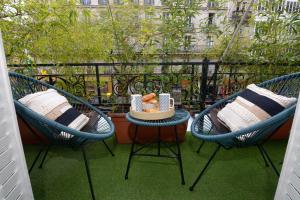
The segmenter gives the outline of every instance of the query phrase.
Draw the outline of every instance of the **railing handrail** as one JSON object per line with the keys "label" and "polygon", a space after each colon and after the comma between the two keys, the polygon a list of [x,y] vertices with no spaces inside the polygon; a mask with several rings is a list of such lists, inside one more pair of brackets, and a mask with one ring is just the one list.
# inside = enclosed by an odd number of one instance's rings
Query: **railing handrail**
{"label": "railing handrail", "polygon": [[[167,65],[165,66],[172,65],[201,65],[205,62],[132,62],[128,63],[122,62],[117,62],[113,63],[107,62],[96,62],[94,63],[53,63],[47,64],[49,63],[31,64],[10,64],[7,66],[12,67],[25,67],[30,66],[47,67],[66,66],[110,66],[114,66],[114,65],[118,66],[123,65],[132,66],[136,66],[155,65]],[[218,62],[210,62],[210,64],[215,64]]]}
{"label": "railing handrail", "polygon": [[[117,62],[113,63],[109,62],[101,62],[81,63],[47,63],[29,64],[31,63],[25,64],[8,64],[9,67],[25,67],[29,66],[44,67],[68,66],[77,66],[79,67],[84,66],[82,67],[91,66],[119,66],[123,65],[132,66],[136,66],[141,67],[139,66],[154,65],[168,66],[175,65],[186,65],[190,66],[195,65],[202,65],[205,63],[202,61],[191,61],[189,62],[127,62],[129,63],[123,62]],[[275,63],[265,62],[261,63],[247,62],[220,62],[222,63],[215,61],[208,61],[208,64],[211,65],[221,64],[222,65],[234,65],[232,66],[239,65],[243,65],[250,66],[254,65],[261,66],[269,65],[286,66],[300,66],[300,63]]]}

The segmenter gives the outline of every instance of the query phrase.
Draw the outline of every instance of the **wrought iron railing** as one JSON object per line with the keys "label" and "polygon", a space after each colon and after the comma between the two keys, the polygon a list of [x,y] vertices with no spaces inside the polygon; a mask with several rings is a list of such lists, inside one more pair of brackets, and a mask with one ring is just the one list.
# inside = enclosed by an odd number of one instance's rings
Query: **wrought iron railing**
{"label": "wrought iron railing", "polygon": [[128,105],[130,94],[155,92],[159,93],[164,92],[170,92],[175,98],[176,105],[182,105],[188,108],[198,110],[203,109],[205,105],[213,103],[217,99],[223,98],[245,87],[249,84],[259,82],[284,74],[300,71],[297,66],[282,66],[272,67],[267,63],[259,65],[240,63],[227,63],[221,64],[205,59],[201,62],[144,63],[82,63],[50,64],[24,65],[10,65],[10,70],[26,74],[47,82],[81,97],[85,98],[94,104],[99,106]]}

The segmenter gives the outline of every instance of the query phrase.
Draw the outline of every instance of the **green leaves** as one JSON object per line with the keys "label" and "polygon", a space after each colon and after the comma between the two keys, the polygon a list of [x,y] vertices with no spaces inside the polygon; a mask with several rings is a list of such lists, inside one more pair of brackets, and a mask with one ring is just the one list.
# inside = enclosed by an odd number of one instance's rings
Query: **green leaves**
{"label": "green leaves", "polygon": [[[208,24],[207,13],[203,14],[202,6],[208,3],[203,0],[163,0],[164,7],[158,8],[151,6],[144,6],[135,4],[128,0],[121,5],[109,5],[108,10],[102,7],[96,8],[83,7],[78,5],[76,0],[60,0],[44,1],[28,0],[24,1],[8,0],[0,0],[0,27],[2,31],[7,58],[9,63],[48,62],[58,63],[69,62],[85,62],[106,61],[135,62],[150,61],[155,58],[169,60],[173,59],[172,55],[176,54],[181,51],[188,52],[194,40],[198,44],[206,40],[207,35],[215,41],[213,47],[206,51],[201,48],[203,54],[213,59],[221,55],[233,32],[235,24],[234,20],[229,20],[226,11],[216,12],[215,17],[221,22]],[[281,1],[259,0],[261,4],[253,6],[251,17],[230,49],[227,61],[275,62],[295,62],[300,61],[300,19],[299,12],[289,13],[283,9],[279,10]],[[222,8],[229,2],[224,0],[209,0],[215,3],[213,9]],[[191,19],[195,20],[197,15],[204,16],[196,19],[200,21],[200,26],[196,27],[191,25]],[[256,10],[261,6],[265,6],[263,11]]]}
{"label": "green leaves", "polygon": [[106,60],[108,56],[107,48],[110,49],[112,44],[111,35],[105,32],[105,25],[92,20],[93,16],[90,10],[78,8],[75,1],[60,0],[50,1],[42,1],[28,0],[16,5],[13,0],[1,2],[0,8],[5,7],[12,8],[17,6],[19,15],[14,17],[10,14],[12,9],[1,10],[0,16],[5,16],[9,15],[12,17],[4,18],[0,21],[0,27],[3,33],[6,52],[10,63],[45,62],[51,62],[55,63],[64,62],[86,62]]}

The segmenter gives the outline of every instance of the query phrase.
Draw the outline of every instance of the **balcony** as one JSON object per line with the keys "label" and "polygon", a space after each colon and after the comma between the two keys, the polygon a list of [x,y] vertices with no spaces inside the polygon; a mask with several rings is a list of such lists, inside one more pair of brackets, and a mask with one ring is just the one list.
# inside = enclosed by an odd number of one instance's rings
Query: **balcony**
{"label": "balcony", "polygon": [[[111,106],[128,106],[130,94],[143,93],[141,91],[161,93],[166,90],[171,93],[175,100],[176,109],[186,109],[193,115],[180,132],[183,141],[180,145],[183,167],[186,183],[190,185],[199,169],[203,167],[210,153],[216,148],[216,143],[202,142],[191,136],[191,124],[199,112],[215,102],[244,88],[251,83],[255,83],[277,77],[287,72],[282,71],[274,73],[261,73],[265,68],[263,63],[259,72],[251,71],[252,63],[218,63],[205,59],[201,62],[145,63],[94,63],[60,64],[61,67],[74,69],[72,75],[58,74],[57,68],[58,64],[45,64],[35,65],[38,73],[30,75],[36,79],[41,80],[86,99],[106,113],[114,111]],[[150,157],[136,157],[131,167],[130,178],[124,181],[124,176],[128,155],[133,146],[121,143],[118,126],[125,122],[115,122],[112,115],[110,115],[116,129],[116,136],[106,140],[105,145],[99,142],[94,142],[86,146],[83,154],[85,161],[89,160],[88,173],[93,183],[94,195],[101,199],[118,199],[124,196],[129,199],[161,199],[170,198],[175,199],[196,198],[200,196],[207,199],[240,199],[241,195],[245,199],[272,199],[274,195],[277,181],[276,175],[264,164],[264,160],[255,146],[246,148],[235,148],[229,152],[226,147],[218,154],[219,160],[212,165],[205,175],[205,179],[191,192],[184,186],[179,184],[180,178],[176,161]],[[50,145],[40,132],[36,132],[29,124],[22,120],[19,115],[20,130],[23,138],[26,158],[28,169],[30,165],[30,178],[34,193],[36,199],[89,199],[91,194],[87,184],[88,180],[84,173],[84,166],[81,161],[82,156],[79,149],[67,149],[63,146]],[[272,140],[268,140],[264,146],[272,157],[272,167],[280,169],[285,151],[287,140]],[[174,152],[172,143],[159,143],[158,146],[141,146],[139,150],[148,147],[146,152],[152,154],[139,154],[157,157],[169,151]],[[10,65],[10,71],[15,71],[27,74],[28,65]],[[272,137],[278,137],[287,131],[285,123]],[[292,68],[285,68],[290,73],[300,70],[297,65]],[[37,160],[42,163],[40,169],[34,164]],[[150,130],[149,126],[140,133],[146,134],[145,130]],[[128,137],[132,139],[128,126]],[[78,104],[72,104],[78,108],[82,107]],[[232,185],[243,185],[238,188]],[[156,137],[151,130],[152,137]],[[165,136],[161,135],[159,141]],[[46,152],[44,146],[48,146]],[[106,100],[104,96],[110,97]],[[41,162],[39,157],[43,157]]]}
{"label": "balcony", "polygon": [[[294,184],[286,184],[295,199],[300,199],[300,179],[298,135],[292,135],[288,143],[289,132],[298,133],[300,112],[298,99],[300,84],[300,69],[298,32],[300,27],[296,20],[276,21],[276,27],[267,21],[249,38],[244,27],[240,28],[227,21],[227,11],[222,22],[218,20],[225,8],[215,9],[218,5],[210,0],[205,8],[201,8],[192,1],[169,1],[162,7],[145,6],[159,3],[153,0],[137,1],[113,0],[109,2],[119,6],[111,6],[107,0],[85,0],[80,7],[75,1],[67,1],[62,5],[55,1],[32,1],[17,5],[7,0],[0,16],[1,21],[0,46],[0,199],[15,200],[29,199],[60,200],[110,199],[155,200],[215,199],[242,200],[246,199],[268,200],[274,198],[277,185],[286,175],[285,171],[292,172]],[[244,3],[244,7],[233,12],[233,17],[237,23],[247,7]],[[296,155],[292,157],[286,156],[292,148],[286,146],[294,143]],[[288,27],[295,34],[289,34],[281,27]],[[245,30],[245,38],[237,33]],[[286,158],[290,158],[295,164],[290,164]]]}

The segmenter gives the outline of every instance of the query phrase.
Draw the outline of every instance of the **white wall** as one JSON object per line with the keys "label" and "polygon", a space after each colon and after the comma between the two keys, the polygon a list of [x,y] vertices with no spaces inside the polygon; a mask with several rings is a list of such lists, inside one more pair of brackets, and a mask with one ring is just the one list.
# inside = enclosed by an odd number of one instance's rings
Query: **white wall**
{"label": "white wall", "polygon": [[[275,200],[300,200],[300,100],[298,103],[294,117],[293,123],[284,160],[284,161],[275,196]],[[298,100],[300,98],[300,94],[299,96]]]}
{"label": "white wall", "polygon": [[20,137],[15,110],[13,102],[6,64],[5,55],[2,40],[1,31],[0,34],[0,86],[1,90],[0,95],[0,125],[1,129],[0,134],[0,199],[11,200],[33,200],[33,195],[26,165],[25,158]]}

